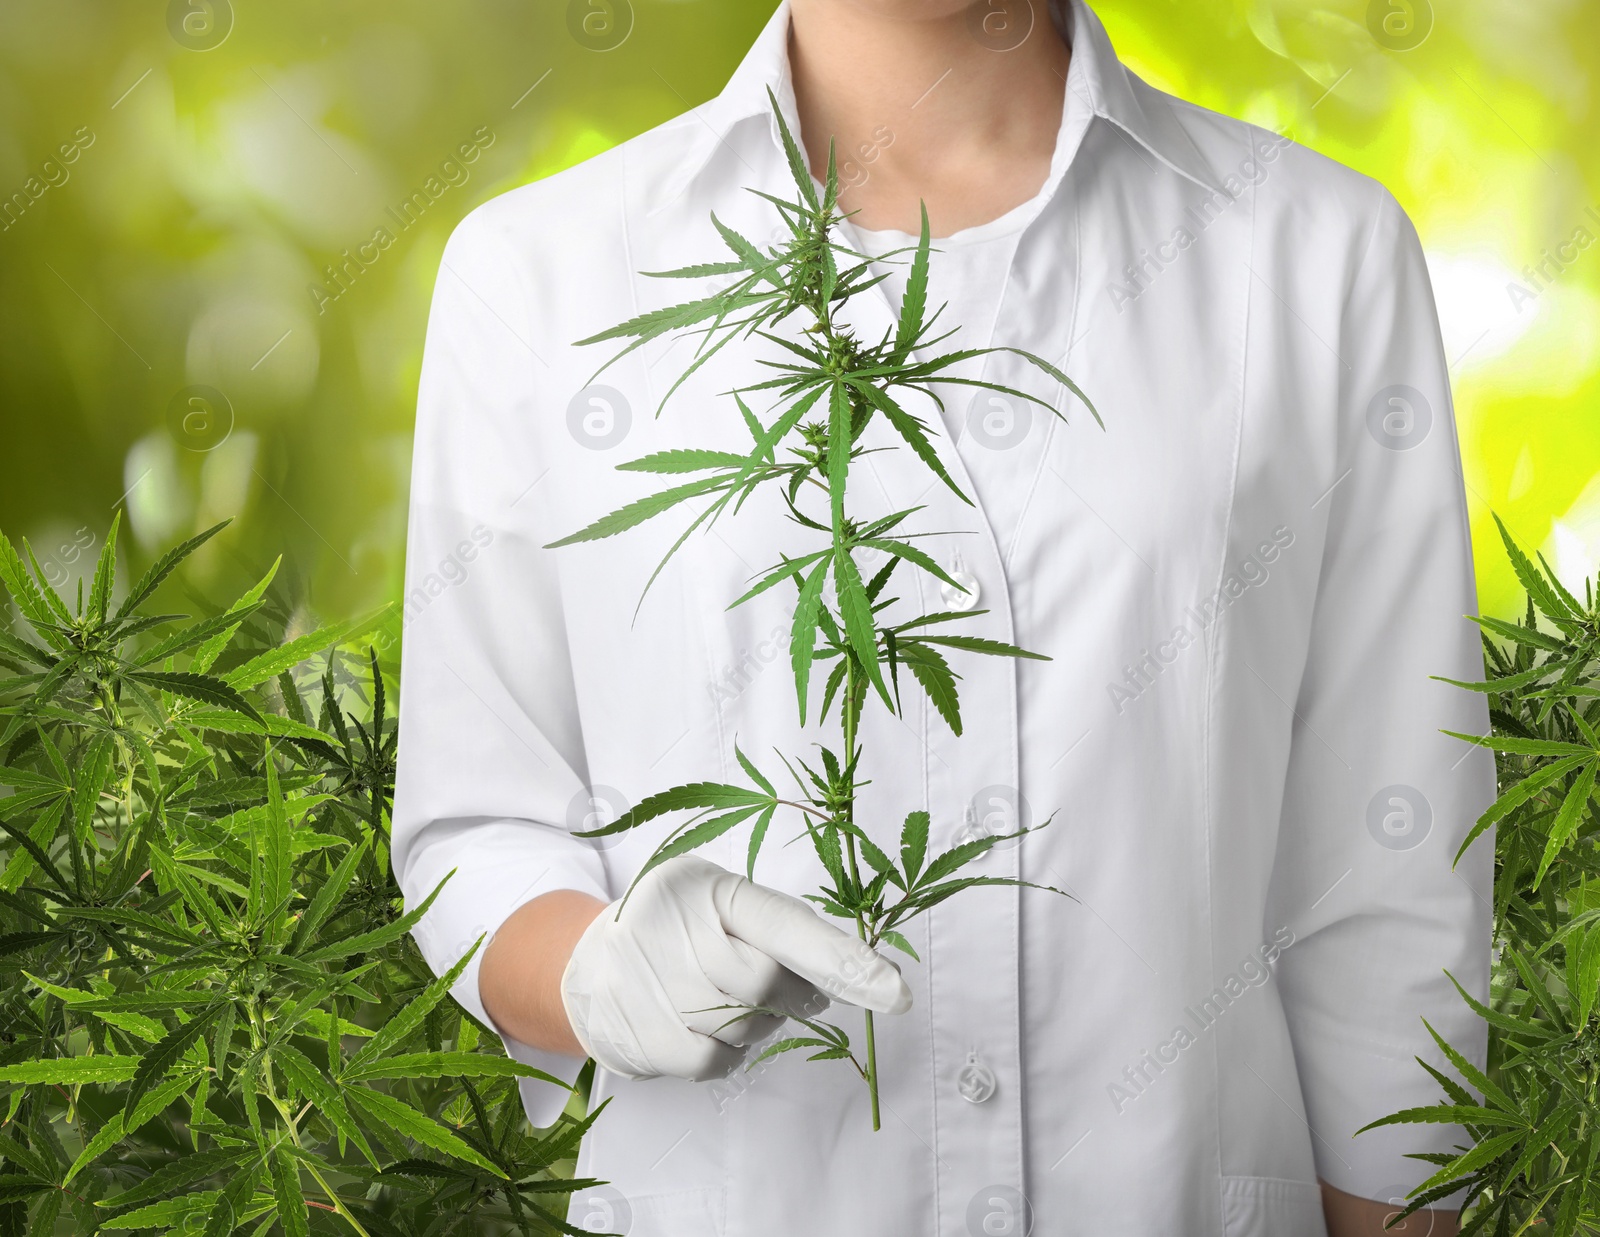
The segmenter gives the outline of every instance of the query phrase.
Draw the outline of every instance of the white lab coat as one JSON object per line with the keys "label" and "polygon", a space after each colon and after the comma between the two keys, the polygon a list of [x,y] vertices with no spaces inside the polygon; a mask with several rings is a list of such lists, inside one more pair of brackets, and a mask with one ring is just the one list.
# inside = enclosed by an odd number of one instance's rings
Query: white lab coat
{"label": "white lab coat", "polygon": [[[1422,1127],[1351,1135],[1373,1118],[1438,1096],[1413,1055],[1437,1061],[1421,1018],[1480,1060],[1485,1036],[1444,973],[1482,996],[1487,981],[1491,837],[1452,870],[1451,856],[1493,792],[1491,758],[1438,733],[1486,729],[1483,700],[1428,677],[1480,678],[1473,578],[1448,380],[1423,255],[1409,221],[1381,185],[1268,133],[1157,93],[1120,66],[1095,15],[1074,2],[1072,79],[1045,205],[1020,239],[994,337],[1058,361],[1099,404],[1105,431],[1063,396],[1070,423],[986,404],[958,442],[929,408],[936,450],[978,506],[964,507],[904,447],[866,457],[851,500],[867,513],[923,504],[920,529],[964,534],[929,543],[975,581],[985,613],[968,630],[1049,654],[1048,663],[955,655],[968,734],[958,740],[914,691],[900,720],[867,708],[864,822],[886,842],[911,808],[931,811],[935,845],[983,823],[1054,822],[982,867],[1071,890],[973,890],[911,925],[913,1011],[879,1021],[885,1128],[870,1132],[864,1090],[847,1065],[786,1058],[725,1082],[597,1080],[612,1103],[585,1144],[579,1171],[611,1180],[614,1193],[579,1202],[578,1221],[647,1237],[1021,1234],[1024,1196],[1038,1233],[1144,1237],[1311,1237],[1324,1233],[1315,1178],[1364,1197],[1396,1197],[1431,1171],[1403,1153],[1448,1148],[1460,1134]],[[441,971],[523,902],[557,887],[616,897],[663,834],[651,826],[602,848],[569,836],[653,792],[693,779],[739,780],[734,741],[771,771],[837,731],[796,724],[783,589],[727,611],[752,574],[808,541],[768,500],[690,541],[634,613],[646,577],[687,517],[672,516],[609,541],[552,551],[540,547],[658,485],[614,465],[672,445],[742,447],[747,435],[724,390],[759,379],[764,346],[730,347],[654,416],[690,345],[653,344],[587,384],[608,351],[571,341],[711,287],[639,277],[718,255],[709,213],[765,242],[776,218],[746,187],[791,191],[765,97],[770,82],[795,127],[783,5],[718,99],[572,169],[493,199],[464,220],[446,247],[428,330],[416,426],[393,855],[412,902],[455,871],[416,938]],[[755,877],[797,895],[814,889],[822,872],[792,821],[775,829]],[[891,311],[876,294],[851,307],[862,338],[881,336]],[[533,1119],[549,1121],[562,1095],[546,1085],[526,1089]],[[1051,395],[1032,373],[994,357],[988,374]],[[702,854],[741,869],[742,830]],[[510,1044],[518,1057],[572,1076],[578,1064]],[[945,607],[939,596],[901,586],[905,613]],[[455,995],[484,1017],[471,967]]]}

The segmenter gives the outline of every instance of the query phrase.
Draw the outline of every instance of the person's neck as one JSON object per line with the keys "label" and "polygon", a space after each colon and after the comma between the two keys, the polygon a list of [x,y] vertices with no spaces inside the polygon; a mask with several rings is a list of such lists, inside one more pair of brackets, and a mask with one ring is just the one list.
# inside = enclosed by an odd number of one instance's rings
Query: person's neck
{"label": "person's neck", "polygon": [[869,13],[855,0],[791,0],[790,60],[803,142],[817,179],[825,177],[830,137],[835,140],[841,185],[841,206],[861,228],[917,233],[920,226],[919,198],[927,204],[933,236],[942,236],[992,220],[1035,196],[1047,178],[1060,124],[1070,54],[1041,0],[1035,0],[1033,29],[1019,45],[1000,52],[984,44],[970,31],[965,10],[938,17],[889,17]]}

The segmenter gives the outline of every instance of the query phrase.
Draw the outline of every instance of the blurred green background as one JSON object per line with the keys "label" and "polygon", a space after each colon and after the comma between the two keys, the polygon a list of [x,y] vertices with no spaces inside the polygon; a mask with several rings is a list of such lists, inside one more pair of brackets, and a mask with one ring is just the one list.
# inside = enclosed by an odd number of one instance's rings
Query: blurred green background
{"label": "blurred green background", "polygon": [[[120,502],[132,529],[123,554],[143,558],[226,515],[236,523],[194,560],[190,590],[219,595],[282,553],[302,616],[341,617],[400,595],[410,428],[428,300],[444,240],[462,215],[497,192],[564,168],[713,96],[773,9],[772,0],[533,0],[386,1],[0,0],[0,528],[30,537],[49,576],[71,587]],[[1276,129],[1386,182],[1416,221],[1428,252],[1453,370],[1485,610],[1510,608],[1517,593],[1492,531],[1491,509],[1578,588],[1600,561],[1600,142],[1594,86],[1600,75],[1600,6],[1593,0],[1463,0],[1431,8],[1420,0],[1103,0],[1097,7],[1124,59],[1151,82],[1200,104]],[[327,276],[367,246],[344,289]],[[380,226],[396,238],[386,249],[369,243]],[[600,38],[577,38],[586,11]]]}

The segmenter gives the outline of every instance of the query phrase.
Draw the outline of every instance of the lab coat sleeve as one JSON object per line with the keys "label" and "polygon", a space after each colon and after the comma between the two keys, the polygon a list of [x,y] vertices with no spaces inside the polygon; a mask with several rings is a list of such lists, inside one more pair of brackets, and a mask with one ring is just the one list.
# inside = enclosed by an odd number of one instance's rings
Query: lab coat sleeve
{"label": "lab coat sleeve", "polygon": [[[415,433],[406,570],[397,781],[393,819],[393,864],[409,907],[446,882],[414,936],[432,969],[443,973],[483,935],[485,941],[452,993],[463,1006],[492,1027],[478,993],[478,961],[497,928],[520,906],[550,889],[575,889],[610,900],[598,851],[569,831],[584,818],[583,759],[558,580],[551,564],[539,485],[550,464],[541,460],[536,429],[549,382],[519,270],[495,216],[481,209],[458,226],[443,254],[426,334]],[[524,1082],[524,1096],[536,1125],[554,1120],[566,1095],[548,1083]],[[581,1062],[505,1040],[510,1055],[569,1080]]]}
{"label": "lab coat sleeve", "polygon": [[1297,934],[1278,971],[1320,1177],[1359,1197],[1393,1200],[1432,1174],[1434,1167],[1405,1156],[1470,1144],[1464,1130],[1411,1124],[1352,1135],[1369,1122],[1403,1108],[1442,1102],[1442,1091],[1413,1058],[1450,1070],[1423,1026],[1423,1018],[1470,1060],[1483,1064],[1487,1030],[1453,989],[1447,971],[1479,999],[1485,998],[1491,946],[1492,832],[1451,867],[1464,836],[1495,795],[1493,756],[1439,732],[1487,733],[1485,698],[1429,677],[1480,681],[1484,665],[1477,627],[1463,616],[1477,613],[1469,533],[1446,364],[1427,269],[1415,230],[1391,196],[1382,191],[1365,254],[1349,284],[1342,329],[1337,463],[1307,658],[1298,698],[1271,904]]}

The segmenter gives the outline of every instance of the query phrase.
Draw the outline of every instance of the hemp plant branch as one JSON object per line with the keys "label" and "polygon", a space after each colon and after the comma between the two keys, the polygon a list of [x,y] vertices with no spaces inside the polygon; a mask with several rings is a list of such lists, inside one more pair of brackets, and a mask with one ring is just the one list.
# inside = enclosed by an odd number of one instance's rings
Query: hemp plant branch
{"label": "hemp plant branch", "polygon": [[[772,99],[798,198],[790,202],[754,189],[778,211],[789,236],[765,251],[711,215],[733,258],[649,275],[660,278],[732,277],[728,286],[708,297],[646,313],[579,342],[631,341],[599,371],[650,341],[677,331],[702,335],[693,360],[666,393],[664,405],[687,378],[733,341],[763,340],[778,352],[762,361],[775,376],[729,392],[753,441],[747,454],[689,447],[661,451],[618,466],[629,471],[693,478],[624,506],[551,547],[612,537],[685,503],[706,501],[651,575],[645,590],[691,534],[738,510],[760,488],[776,485],[791,521],[808,534],[815,548],[780,556],[729,609],[786,584],[795,590],[790,649],[799,719],[805,725],[816,679],[826,670],[817,722],[837,708],[838,750],[822,745],[813,763],[778,754],[800,791],[786,798],[736,744],[735,755],[750,785],[693,782],[651,795],[609,825],[578,836],[597,837],[629,830],[670,814],[691,813],[642,866],[638,878],[750,821],[747,867],[749,874],[780,808],[798,812],[827,879],[809,899],[830,914],[853,922],[860,940],[918,956],[900,929],[910,920],[969,887],[1032,883],[962,872],[991,848],[1033,829],[971,839],[929,858],[930,814],[916,809],[905,816],[896,858],[876,844],[856,817],[857,793],[864,784],[860,721],[869,698],[899,715],[904,670],[958,736],[963,729],[956,680],[947,652],[1045,660],[1011,644],[951,631],[952,625],[987,611],[945,611],[889,622],[890,579],[900,566],[963,592],[968,591],[912,540],[937,535],[905,531],[918,506],[867,521],[850,514],[848,481],[869,424],[880,417],[952,493],[972,504],[937,456],[924,422],[903,406],[906,392],[924,395],[943,408],[936,384],[980,387],[1060,412],[1024,390],[949,373],[963,361],[997,351],[1016,354],[1073,393],[1099,419],[1087,397],[1062,371],[1038,356],[1011,346],[960,350],[917,361],[912,354],[942,342],[927,311],[931,242],[925,204],[918,244],[885,256],[913,255],[897,327],[876,344],[864,343],[838,321],[839,309],[886,278],[870,274],[870,259],[837,241],[839,179],[832,147],[820,200],[805,159]],[[810,1060],[848,1059],[868,1086],[873,1128],[879,1129],[879,1069],[872,1011],[865,1011],[864,1060],[857,1057],[848,1032],[827,1022],[798,1019],[809,1033],[777,1040],[750,1064],[792,1050],[811,1049]],[[764,422],[745,398],[770,392],[775,419]],[[803,322],[800,342],[776,334],[775,327],[797,317]],[[869,552],[884,555],[885,564],[867,580],[860,560]],[[764,1011],[738,1006],[733,1021]]]}

